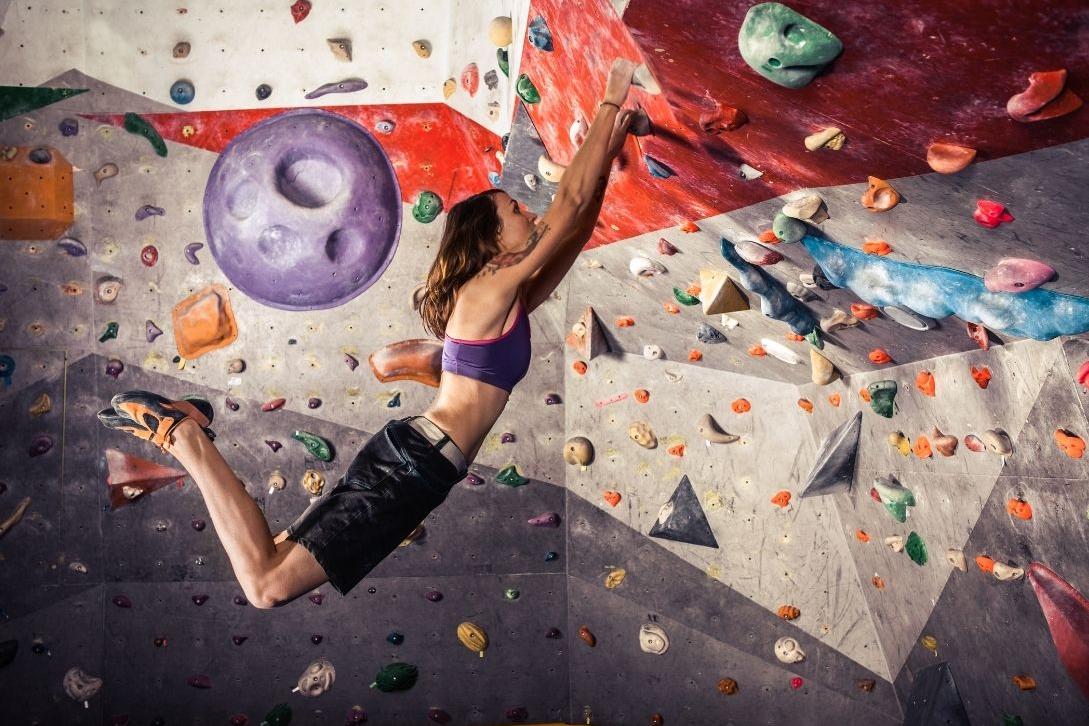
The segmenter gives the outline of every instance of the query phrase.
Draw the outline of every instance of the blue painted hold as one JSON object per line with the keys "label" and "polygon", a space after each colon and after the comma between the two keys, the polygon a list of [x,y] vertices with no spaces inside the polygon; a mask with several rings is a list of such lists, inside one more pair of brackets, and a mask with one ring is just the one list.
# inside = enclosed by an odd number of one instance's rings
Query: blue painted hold
{"label": "blue painted hold", "polygon": [[500,174],[494,171],[489,171],[488,175],[489,181],[492,185],[494,187],[498,188],[500,185],[501,178]]}
{"label": "blue painted hold", "polygon": [[186,105],[193,101],[195,94],[195,87],[189,80],[181,79],[172,84],[170,91],[171,100],[175,103],[181,105]]}
{"label": "blue painted hold", "polygon": [[817,326],[817,319],[808,308],[790,295],[783,284],[760,267],[746,262],[737,252],[733,243],[722,237],[721,242],[721,255],[739,271],[742,285],[760,298],[762,312],[765,316],[787,323],[795,334],[804,336],[810,334]]}
{"label": "blue painted hold", "polygon": [[58,127],[63,137],[70,137],[78,134],[79,126],[78,121],[73,118],[63,118]]}
{"label": "blue painted hold", "polygon": [[878,307],[899,306],[936,320],[955,315],[962,320],[1011,335],[1047,341],[1063,335],[1074,335],[1089,332],[1089,298],[1038,288],[1022,293],[992,292],[987,290],[982,278],[954,269],[895,260],[867,254],[814,235],[806,235],[801,242],[833,284],[849,288],[863,300]]}
{"label": "blue painted hold", "polygon": [[672,169],[663,163],[655,159],[648,154],[644,154],[643,158],[648,170],[652,176],[663,179],[671,177],[675,175]]}
{"label": "blue painted hold", "polygon": [[16,368],[16,361],[10,356],[5,354],[0,356],[0,380],[2,380],[5,386],[10,386],[12,383],[12,376]]}
{"label": "blue painted hold", "polygon": [[528,38],[532,45],[542,51],[551,52],[554,48],[552,34],[545,21],[542,16],[537,16],[534,20],[530,22],[527,32]]}

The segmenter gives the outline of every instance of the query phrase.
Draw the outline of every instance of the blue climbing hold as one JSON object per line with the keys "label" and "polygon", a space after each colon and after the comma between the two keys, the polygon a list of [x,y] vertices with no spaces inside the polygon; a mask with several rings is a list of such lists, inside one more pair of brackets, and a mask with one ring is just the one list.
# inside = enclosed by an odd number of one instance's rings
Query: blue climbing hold
{"label": "blue climbing hold", "polygon": [[542,51],[551,52],[554,47],[552,34],[545,21],[542,16],[538,16],[529,24],[527,32],[528,38],[532,45]]}
{"label": "blue climbing hold", "polygon": [[16,368],[16,361],[10,356],[5,354],[0,356],[0,380],[3,380],[5,386],[10,386],[12,383],[12,376]]}
{"label": "blue climbing hold", "polygon": [[500,174],[494,171],[489,171],[488,175],[489,181],[494,187],[498,188],[500,185],[501,178]]}
{"label": "blue climbing hold", "polygon": [[663,163],[655,159],[648,154],[643,154],[644,161],[651,175],[657,178],[665,179],[675,175],[672,169]]}
{"label": "blue climbing hold", "polygon": [[78,122],[76,119],[68,117],[63,119],[58,126],[61,133],[64,137],[70,137],[78,134],[79,127]]}
{"label": "blue climbing hold", "polygon": [[195,87],[189,80],[181,79],[172,84],[170,91],[171,100],[175,103],[181,105],[186,105],[193,101],[195,94]]}

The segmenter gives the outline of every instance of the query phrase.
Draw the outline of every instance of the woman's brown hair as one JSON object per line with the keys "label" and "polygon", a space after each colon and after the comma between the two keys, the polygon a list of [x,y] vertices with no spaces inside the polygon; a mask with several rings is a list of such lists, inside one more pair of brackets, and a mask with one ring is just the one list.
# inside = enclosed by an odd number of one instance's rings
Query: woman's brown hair
{"label": "woman's brown hair", "polygon": [[436,258],[429,271],[423,296],[418,308],[424,324],[431,333],[440,338],[445,335],[446,325],[453,310],[457,290],[480,271],[489,259],[501,251],[498,240],[502,224],[493,197],[500,190],[492,189],[471,196],[454,205],[447,215]]}

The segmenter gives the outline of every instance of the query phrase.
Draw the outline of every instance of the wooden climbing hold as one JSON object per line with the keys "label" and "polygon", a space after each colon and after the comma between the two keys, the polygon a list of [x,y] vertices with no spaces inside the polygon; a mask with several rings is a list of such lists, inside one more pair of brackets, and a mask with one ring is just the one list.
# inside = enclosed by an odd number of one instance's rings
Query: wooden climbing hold
{"label": "wooden climbing hold", "polygon": [[739,414],[748,413],[751,409],[751,404],[747,399],[739,398],[732,402],[731,407],[734,413]]}
{"label": "wooden climbing hold", "polygon": [[900,195],[888,182],[877,177],[869,176],[868,181],[869,185],[861,198],[862,205],[874,212],[882,212],[890,210],[900,202]]}
{"label": "wooden climbing hold", "polygon": [[918,390],[928,397],[935,397],[935,379],[933,373],[928,370],[922,370],[916,375],[915,384]]}
{"label": "wooden climbing hold", "polygon": [[791,492],[787,490],[780,490],[770,500],[772,504],[781,508],[785,508],[790,505],[791,496]]}
{"label": "wooden climbing hold", "polygon": [[977,153],[976,149],[960,145],[941,142],[934,142],[927,148],[927,163],[934,171],[943,174],[951,174],[959,172],[972,163]]}

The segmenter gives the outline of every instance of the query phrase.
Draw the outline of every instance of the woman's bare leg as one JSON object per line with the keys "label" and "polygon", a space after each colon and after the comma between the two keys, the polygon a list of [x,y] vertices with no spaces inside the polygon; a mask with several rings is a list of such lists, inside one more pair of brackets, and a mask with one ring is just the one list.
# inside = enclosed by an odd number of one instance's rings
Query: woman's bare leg
{"label": "woman's bare leg", "polygon": [[326,582],[327,577],[323,569],[306,548],[286,538],[286,531],[274,539],[262,512],[215,446],[194,420],[188,419],[173,431],[174,442],[169,451],[192,476],[203,496],[214,527],[226,551],[235,574],[248,600],[258,608],[267,608],[282,605]]}

